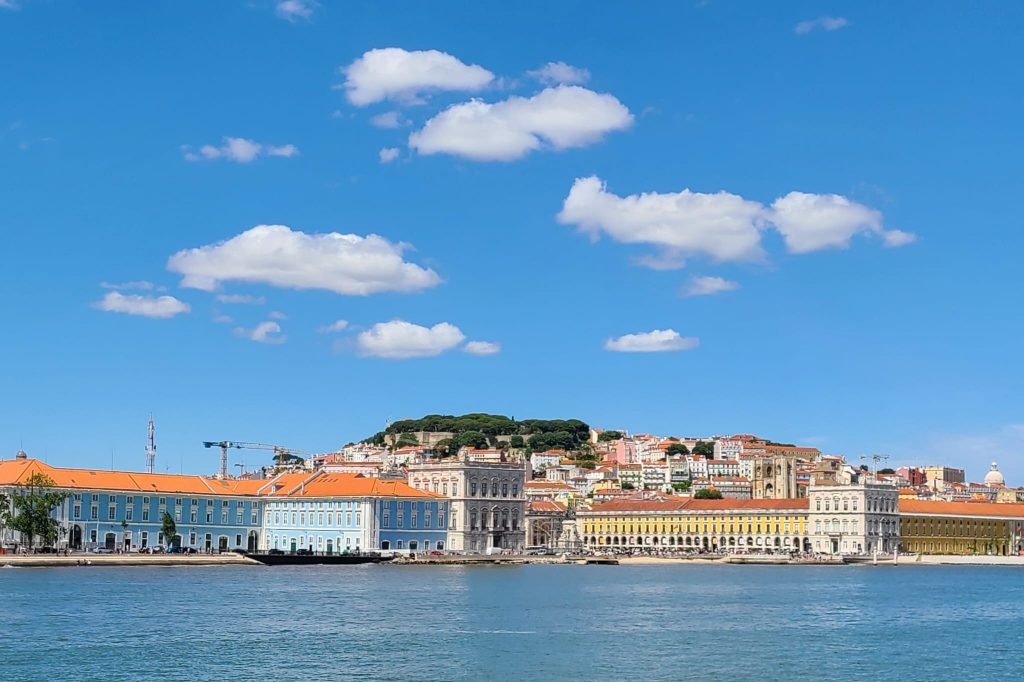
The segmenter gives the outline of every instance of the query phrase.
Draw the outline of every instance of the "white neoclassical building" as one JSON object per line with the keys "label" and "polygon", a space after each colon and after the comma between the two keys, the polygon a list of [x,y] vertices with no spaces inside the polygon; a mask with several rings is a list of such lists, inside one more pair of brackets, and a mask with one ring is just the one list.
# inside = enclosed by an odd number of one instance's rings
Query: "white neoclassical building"
{"label": "white neoclassical building", "polygon": [[441,494],[450,498],[450,510],[448,534],[449,549],[457,551],[472,550],[487,552],[504,549],[520,550],[525,542],[526,497],[525,492],[526,464],[515,457],[506,461],[476,460],[470,452],[458,456],[411,465],[408,470],[407,481],[414,488]]}
{"label": "white neoclassical building", "polygon": [[813,551],[823,554],[862,555],[871,555],[877,552],[890,554],[900,549],[900,520],[898,508],[898,489],[892,485],[876,483],[859,483],[851,485],[813,485],[808,488],[809,506],[809,529]]}

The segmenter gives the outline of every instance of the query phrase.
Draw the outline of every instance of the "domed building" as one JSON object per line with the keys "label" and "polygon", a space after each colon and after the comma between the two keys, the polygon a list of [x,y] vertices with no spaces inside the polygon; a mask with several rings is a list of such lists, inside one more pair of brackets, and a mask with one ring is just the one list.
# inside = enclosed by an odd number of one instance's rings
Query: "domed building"
{"label": "domed building", "polygon": [[984,476],[984,484],[989,487],[1005,487],[1005,480],[1003,474],[998,469],[997,462],[992,462],[990,471]]}

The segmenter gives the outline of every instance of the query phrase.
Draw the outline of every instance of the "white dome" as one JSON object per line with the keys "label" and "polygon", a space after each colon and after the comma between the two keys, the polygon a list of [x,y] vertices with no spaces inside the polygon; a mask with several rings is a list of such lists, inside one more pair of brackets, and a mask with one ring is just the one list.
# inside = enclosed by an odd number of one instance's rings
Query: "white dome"
{"label": "white dome", "polygon": [[998,469],[997,465],[994,461],[991,466],[991,470],[984,476],[984,483],[988,486],[1005,486],[1005,480],[1003,474]]}

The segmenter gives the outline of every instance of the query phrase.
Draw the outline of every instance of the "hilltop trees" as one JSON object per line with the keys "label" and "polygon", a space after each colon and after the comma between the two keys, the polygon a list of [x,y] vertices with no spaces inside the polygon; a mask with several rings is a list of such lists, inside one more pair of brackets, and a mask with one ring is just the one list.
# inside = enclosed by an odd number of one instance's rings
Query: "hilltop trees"
{"label": "hilltop trees", "polygon": [[532,451],[541,451],[554,448],[573,450],[589,441],[590,426],[578,419],[558,420],[529,419],[520,421],[504,416],[481,413],[472,413],[460,416],[442,415],[428,415],[420,419],[400,420],[391,424],[383,431],[375,434],[364,441],[376,445],[386,445],[389,436],[397,436],[399,446],[416,432],[450,432],[454,434],[449,450],[465,446],[478,447],[498,446],[498,436],[511,436],[510,447],[528,447]]}
{"label": "hilltop trees", "polygon": [[701,455],[710,458],[714,458],[714,443],[703,441],[699,441],[693,446],[692,453],[696,455]]}
{"label": "hilltop trees", "polygon": [[0,503],[0,514],[8,527],[21,533],[29,548],[33,547],[37,538],[45,545],[53,545],[58,537],[59,525],[53,517],[53,510],[67,498],[68,494],[54,490],[55,482],[44,474],[38,472],[31,475],[24,484],[16,486],[10,501],[10,506]]}
{"label": "hilltop trees", "polygon": [[690,454],[690,452],[686,445],[681,443],[671,443],[666,449],[666,454],[669,456],[685,455]]}
{"label": "hilltop trees", "polygon": [[609,430],[601,433],[598,437],[598,442],[605,442],[617,440],[621,439],[624,435],[619,431]]}
{"label": "hilltop trees", "polygon": [[719,490],[712,488],[706,488],[697,491],[693,496],[694,499],[723,499],[723,495]]}

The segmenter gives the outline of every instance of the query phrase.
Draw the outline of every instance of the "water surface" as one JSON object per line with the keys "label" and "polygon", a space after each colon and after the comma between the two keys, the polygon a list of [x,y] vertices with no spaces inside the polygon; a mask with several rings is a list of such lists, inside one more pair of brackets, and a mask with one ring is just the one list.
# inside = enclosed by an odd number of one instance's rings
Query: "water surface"
{"label": "water surface", "polygon": [[701,680],[888,679],[910,680],[1021,679],[1020,654],[1024,640],[1024,572],[1017,568],[981,567],[566,566],[474,567],[369,566],[333,567],[110,567],[0,569],[0,680],[272,679],[449,680]]}

